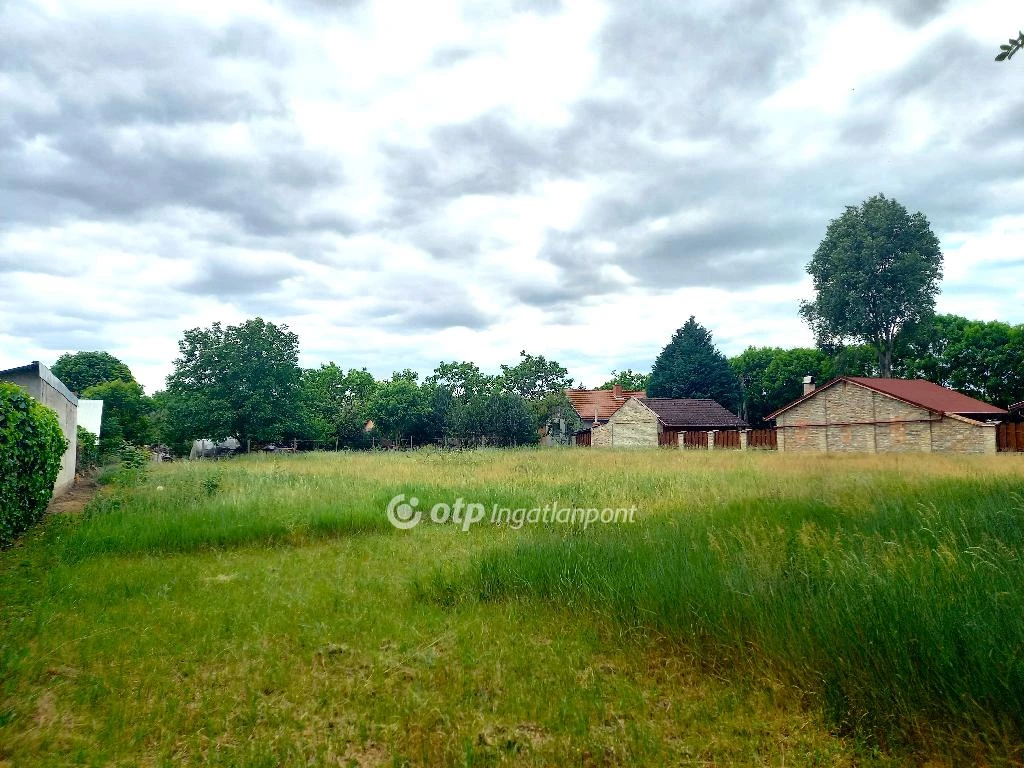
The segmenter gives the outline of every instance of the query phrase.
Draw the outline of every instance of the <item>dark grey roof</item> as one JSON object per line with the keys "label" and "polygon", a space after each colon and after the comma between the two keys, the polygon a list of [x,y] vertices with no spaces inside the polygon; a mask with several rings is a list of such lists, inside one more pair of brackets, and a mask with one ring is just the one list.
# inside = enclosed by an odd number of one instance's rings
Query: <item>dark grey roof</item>
{"label": "dark grey roof", "polygon": [[713,400],[703,399],[645,398],[636,398],[656,414],[665,427],[693,429],[746,429],[748,424]]}

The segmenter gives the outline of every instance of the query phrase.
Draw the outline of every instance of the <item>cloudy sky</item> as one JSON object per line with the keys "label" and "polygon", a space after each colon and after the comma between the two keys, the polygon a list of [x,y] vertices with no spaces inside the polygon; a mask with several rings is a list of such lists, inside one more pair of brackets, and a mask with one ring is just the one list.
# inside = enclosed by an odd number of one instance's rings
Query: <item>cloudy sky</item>
{"label": "cloudy sky", "polygon": [[811,343],[796,306],[810,291],[803,269],[831,218],[879,191],[928,216],[947,256],[940,311],[1024,323],[1024,59],[994,64],[997,46],[1024,24],[1021,3],[923,0],[676,1],[524,0],[468,3],[352,0],[88,0],[0,0],[0,367],[56,358],[63,351],[106,349],[127,361],[150,392],[163,386],[183,329],[257,316],[290,325],[300,336],[304,366],[330,360],[383,375],[408,366],[427,373],[441,359],[471,359],[492,372],[524,350],[557,358],[587,385],[597,386],[612,368],[647,368],[675,329],[694,313],[728,354],[752,345]]}

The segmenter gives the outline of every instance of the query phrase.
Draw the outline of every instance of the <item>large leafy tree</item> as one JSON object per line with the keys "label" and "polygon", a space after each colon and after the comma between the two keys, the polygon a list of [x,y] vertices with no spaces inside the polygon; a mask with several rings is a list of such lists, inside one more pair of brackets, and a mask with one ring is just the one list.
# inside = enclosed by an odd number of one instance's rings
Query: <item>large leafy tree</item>
{"label": "large leafy tree", "polygon": [[524,400],[533,415],[535,428],[551,430],[557,424],[568,423],[577,417],[564,391],[572,386],[573,378],[569,376],[566,368],[554,360],[548,360],[543,355],[535,356],[524,351],[520,352],[520,361],[514,366],[500,365],[501,372],[497,384],[499,390],[519,396]]}
{"label": "large leafy tree", "polygon": [[656,359],[646,391],[652,397],[712,399],[729,409],[736,409],[739,403],[739,389],[737,379],[725,356],[714,346],[711,333],[691,316],[686,323],[675,332],[671,340]]}
{"label": "large leafy tree", "polygon": [[135,378],[127,365],[117,358],[105,351],[81,351],[79,352],[62,354],[51,367],[52,372],[73,392],[83,393],[90,387],[108,382],[119,380],[126,382],[134,382]]}
{"label": "large leafy tree", "polygon": [[1002,407],[1024,400],[1024,325],[1012,325],[997,321],[977,321],[953,315],[938,315],[910,330],[901,349],[902,358],[898,372],[908,377],[924,378]]}
{"label": "large leafy tree", "polygon": [[615,385],[621,386],[623,390],[644,390],[650,379],[650,373],[635,372],[631,369],[627,369],[623,371],[612,371],[611,378],[601,385],[598,389],[608,390],[613,389]]}
{"label": "large leafy tree", "polygon": [[535,424],[534,415],[523,398],[513,393],[492,391],[477,394],[471,397],[459,412],[460,419],[459,432],[462,437],[472,442],[500,446],[510,446],[536,443],[539,437]]}
{"label": "large leafy tree", "polygon": [[191,433],[191,437],[219,439],[235,436],[244,444],[249,440],[276,441],[293,432],[297,426],[300,401],[300,370],[297,364],[299,339],[286,325],[275,325],[257,317],[236,326],[223,326],[218,322],[207,328],[196,328],[186,331],[179,345],[180,354],[167,381],[167,390],[173,404],[173,417],[184,422],[180,427]]}
{"label": "large leafy tree", "polygon": [[336,442],[339,446],[355,448],[365,447],[368,443],[365,427],[369,414],[369,402],[377,386],[375,379],[366,369],[350,369],[347,373],[334,363],[302,371],[300,386],[301,394],[301,432],[307,438],[327,443]]}
{"label": "large leafy tree", "polygon": [[410,439],[424,441],[432,438],[432,405],[430,388],[417,383],[418,375],[414,372],[407,370],[394,373],[390,380],[381,383],[375,390],[368,403],[368,411],[378,430],[398,442]]}
{"label": "large leafy tree", "polygon": [[752,425],[760,423],[769,414],[801,396],[803,377],[811,375],[820,383],[835,377],[835,363],[832,357],[821,350],[804,348],[788,349],[764,347],[760,348],[750,347],[729,362],[741,386],[743,418]]}
{"label": "large leafy tree", "polygon": [[515,366],[501,365],[500,385],[502,389],[517,394],[527,400],[539,400],[550,394],[559,393],[572,386],[573,379],[568,376],[568,371],[555,360],[547,360],[543,355],[535,356],[521,350],[519,362]]}
{"label": "large leafy tree", "polygon": [[465,437],[466,409],[471,400],[491,394],[495,391],[495,377],[483,373],[476,364],[469,362],[452,362],[440,362],[435,370],[425,381],[431,401],[431,430],[435,436],[450,438]]}
{"label": "large leafy tree", "polygon": [[102,400],[104,404],[101,425],[101,452],[106,454],[116,450],[122,439],[137,445],[150,443],[154,436],[152,432],[151,415],[154,408],[152,400],[145,396],[142,386],[136,382],[118,379],[90,386],[81,394],[84,399]]}
{"label": "large leafy tree", "polygon": [[894,200],[878,195],[868,199],[859,207],[848,207],[842,215],[829,223],[826,233],[807,268],[817,294],[814,301],[801,303],[800,312],[814,332],[819,346],[827,349],[851,340],[872,345],[876,349],[880,376],[891,377],[893,352],[903,328],[922,321],[932,314],[942,272],[943,257],[938,241],[923,213],[909,214],[906,208]]}

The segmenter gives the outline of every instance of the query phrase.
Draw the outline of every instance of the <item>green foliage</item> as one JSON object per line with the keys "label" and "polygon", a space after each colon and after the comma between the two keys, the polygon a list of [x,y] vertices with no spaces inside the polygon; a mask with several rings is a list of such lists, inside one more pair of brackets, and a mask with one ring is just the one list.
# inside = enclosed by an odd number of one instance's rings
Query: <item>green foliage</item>
{"label": "green foliage", "polygon": [[223,327],[219,322],[206,329],[197,328],[186,331],[179,345],[180,354],[167,381],[167,390],[170,395],[168,417],[176,422],[173,432],[178,435],[189,434],[191,438],[207,438],[219,440],[234,436],[244,444],[247,440],[278,441],[296,428],[299,416],[301,371],[298,366],[298,337],[284,325],[279,326],[256,317],[236,326]]}
{"label": "green foliage", "polygon": [[49,409],[34,400],[16,385],[0,381],[0,546],[6,545],[43,516],[52,494],[54,483],[60,470],[61,458],[68,445],[61,431],[57,416]]}
{"label": "green foliage", "polygon": [[434,436],[429,434],[433,411],[429,389],[418,385],[406,372],[395,373],[391,380],[381,383],[369,399],[368,411],[378,430],[398,442],[410,439],[423,441]]}
{"label": "green foliage", "polygon": [[1024,32],[1019,32],[1018,37],[1009,39],[1008,44],[1000,45],[1000,53],[996,55],[995,60],[997,62],[1011,59],[1014,55],[1024,47]]}
{"label": "green foliage", "polygon": [[520,353],[521,361],[514,366],[502,365],[499,386],[504,390],[514,393],[527,400],[536,400],[553,393],[559,393],[572,386],[573,380],[568,374],[567,370],[556,361],[546,359],[543,355],[539,356],[530,355],[525,350]]}
{"label": "green foliage", "polygon": [[150,461],[149,451],[122,440],[117,449],[118,464],[108,472],[104,472],[99,479],[100,484],[110,484],[124,488],[134,487],[142,484],[147,478]]}
{"label": "green foliage", "polygon": [[154,407],[151,399],[145,396],[142,386],[134,381],[114,380],[91,386],[81,394],[84,399],[102,400],[104,404],[101,425],[101,454],[108,455],[117,451],[122,440],[137,444],[149,444],[153,437],[150,417]]}
{"label": "green foliage", "polygon": [[730,364],[740,384],[743,400],[742,415],[749,424],[758,425],[771,413],[802,396],[802,380],[805,376],[812,375],[819,384],[834,378],[835,365],[832,358],[820,350],[803,348],[791,349],[750,347],[738,356],[731,359]]}
{"label": "green foliage", "polygon": [[611,390],[616,385],[621,386],[623,390],[645,390],[650,380],[651,373],[634,372],[631,368],[620,372],[613,370],[610,379],[600,386],[598,389]]}
{"label": "green foliage", "polygon": [[494,446],[510,446],[534,444],[539,438],[536,426],[536,418],[522,397],[509,392],[490,392],[472,395],[460,410],[458,422],[459,435],[472,443]]}
{"label": "green foliage", "polygon": [[647,396],[654,397],[712,399],[730,410],[736,410],[739,404],[739,389],[737,379],[724,355],[714,346],[710,332],[696,321],[694,316],[690,316],[686,323],[674,333],[671,341],[661,352],[655,362],[647,389]]}
{"label": "green foliage", "polygon": [[985,401],[1004,407],[1024,399],[1024,325],[1012,325],[996,321],[989,322],[972,320],[953,315],[937,315],[908,330],[900,351],[901,360],[896,371],[903,377],[927,379]]}
{"label": "green foliage", "polygon": [[801,302],[800,312],[814,332],[819,346],[828,349],[849,340],[870,344],[876,349],[881,377],[891,377],[893,348],[903,329],[932,315],[942,273],[943,254],[926,217],[919,212],[912,215],[897,201],[878,195],[865,201],[859,208],[851,206],[838,218],[829,223],[826,233],[807,268],[817,295],[813,302]]}
{"label": "green foliage", "polygon": [[77,428],[77,438],[76,447],[77,453],[76,466],[78,471],[86,470],[94,468],[99,465],[99,447],[97,444],[98,437],[80,425]]}
{"label": "green foliage", "polygon": [[50,369],[72,392],[83,393],[90,387],[108,382],[119,380],[133,383],[135,379],[129,367],[120,360],[107,352],[100,351],[84,352],[62,354]]}
{"label": "green foliage", "polygon": [[369,402],[378,385],[371,374],[364,369],[351,369],[346,373],[332,362],[316,369],[303,370],[301,378],[300,389],[301,406],[300,411],[301,433],[303,437],[329,444],[336,441],[340,447],[355,448],[369,447],[369,439],[364,427],[369,416]]}

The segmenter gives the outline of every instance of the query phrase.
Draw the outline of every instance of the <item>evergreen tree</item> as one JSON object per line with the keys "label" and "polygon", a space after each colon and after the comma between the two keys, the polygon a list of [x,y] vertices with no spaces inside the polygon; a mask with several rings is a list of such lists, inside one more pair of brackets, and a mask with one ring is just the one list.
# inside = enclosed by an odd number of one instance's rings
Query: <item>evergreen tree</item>
{"label": "evergreen tree", "polygon": [[691,316],[682,328],[678,329],[670,342],[662,351],[656,360],[647,389],[648,397],[712,399],[728,409],[735,411],[739,401],[739,389],[736,377],[726,358],[713,344],[711,333]]}

